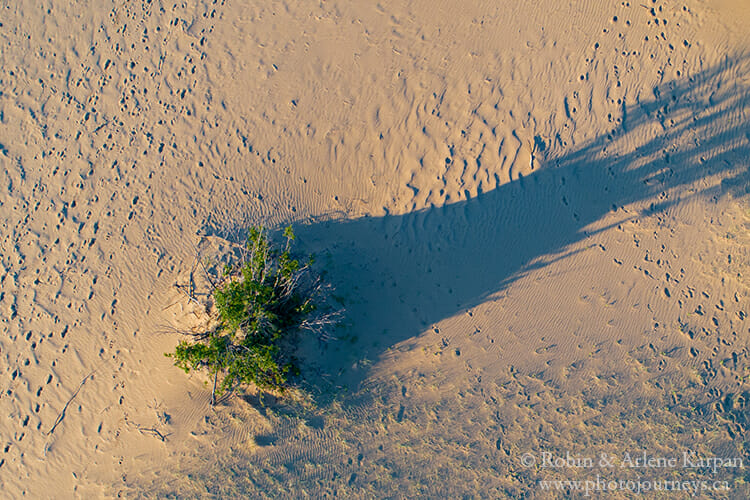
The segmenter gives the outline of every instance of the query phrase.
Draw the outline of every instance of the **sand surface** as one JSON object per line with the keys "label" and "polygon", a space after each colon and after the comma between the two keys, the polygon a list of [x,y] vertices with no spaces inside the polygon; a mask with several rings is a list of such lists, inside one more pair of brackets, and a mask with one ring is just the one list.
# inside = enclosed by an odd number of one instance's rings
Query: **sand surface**
{"label": "sand surface", "polygon": [[[724,480],[731,488],[705,497],[749,498],[747,469],[545,467],[523,462],[523,456],[645,453],[654,456],[740,457],[748,467],[750,375],[750,7],[745,0],[520,2],[512,1],[116,1],[19,1],[0,4],[0,492],[7,498],[232,498],[415,498],[561,498],[578,493],[544,491],[537,481],[590,479],[600,473],[613,480]],[[200,374],[187,376],[162,355],[206,315],[175,286],[194,282],[199,299],[207,290],[198,261],[221,253],[252,223],[276,227],[293,222],[302,251],[314,252],[347,312],[333,342],[303,342],[305,392],[287,402],[249,392],[210,409],[210,391]],[[631,498],[632,490],[608,491],[610,498]]]}

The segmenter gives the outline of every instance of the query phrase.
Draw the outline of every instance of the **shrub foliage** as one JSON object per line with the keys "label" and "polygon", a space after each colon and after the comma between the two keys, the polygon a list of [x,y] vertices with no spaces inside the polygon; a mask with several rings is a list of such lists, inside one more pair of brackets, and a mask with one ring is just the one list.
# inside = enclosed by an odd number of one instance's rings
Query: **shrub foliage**
{"label": "shrub foliage", "polygon": [[188,372],[205,368],[213,378],[212,405],[217,396],[242,384],[253,384],[259,388],[283,392],[288,386],[289,376],[299,373],[294,352],[294,340],[299,330],[319,331],[321,326],[333,323],[333,314],[315,315],[322,286],[319,279],[312,279],[310,266],[312,259],[303,264],[292,256],[290,248],[295,236],[290,226],[282,233],[286,241],[282,249],[271,244],[264,229],[253,227],[249,232],[241,261],[234,265],[225,267],[222,278],[213,290],[215,326],[195,336],[192,341],[180,341],[174,352],[166,355],[173,358],[177,366]]}

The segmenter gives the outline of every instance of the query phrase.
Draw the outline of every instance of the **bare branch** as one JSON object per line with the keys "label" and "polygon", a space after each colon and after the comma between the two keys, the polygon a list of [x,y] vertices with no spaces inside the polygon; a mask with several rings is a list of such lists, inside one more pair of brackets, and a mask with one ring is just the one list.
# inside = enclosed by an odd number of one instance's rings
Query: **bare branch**
{"label": "bare branch", "polygon": [[90,377],[92,377],[96,370],[94,370],[84,377],[75,391],[66,403],[57,418],[55,422],[51,428],[46,434],[48,436],[52,434],[65,417],[66,411],[68,407],[73,400],[78,394],[83,386]]}
{"label": "bare branch", "polygon": [[193,302],[199,306],[203,306],[202,305],[196,298],[193,292],[192,285],[189,290],[189,291],[184,290],[185,285],[175,284],[174,283],[175,288],[176,288],[185,294],[191,302]]}

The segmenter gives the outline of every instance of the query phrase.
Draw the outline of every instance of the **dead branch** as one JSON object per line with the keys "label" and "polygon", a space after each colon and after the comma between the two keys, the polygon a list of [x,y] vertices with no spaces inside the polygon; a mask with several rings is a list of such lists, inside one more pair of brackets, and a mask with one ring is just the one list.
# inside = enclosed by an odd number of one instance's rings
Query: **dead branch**
{"label": "dead branch", "polygon": [[138,426],[137,425],[137,429],[142,433],[149,433],[159,438],[162,442],[166,442],[168,436],[172,434],[170,433],[165,435],[163,434],[158,430],[154,428],[145,428]]}
{"label": "dead branch", "polygon": [[185,289],[185,285],[176,284],[173,286],[185,294],[191,302],[193,302],[199,306],[202,306],[195,296],[194,295],[193,291],[191,286],[187,292]]}
{"label": "dead branch", "polygon": [[58,416],[53,426],[46,434],[48,436],[52,434],[65,417],[66,410],[70,404],[80,391],[83,386],[88,379],[93,376],[96,370],[93,371],[83,378],[78,387],[66,403],[63,408],[61,412]]}

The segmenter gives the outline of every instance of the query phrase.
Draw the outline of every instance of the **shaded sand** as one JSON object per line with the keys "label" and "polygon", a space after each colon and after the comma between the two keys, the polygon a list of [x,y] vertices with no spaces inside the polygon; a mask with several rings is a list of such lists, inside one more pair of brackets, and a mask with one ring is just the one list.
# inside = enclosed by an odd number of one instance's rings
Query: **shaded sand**
{"label": "shaded sand", "polygon": [[[524,454],[681,456],[688,449],[702,456],[750,459],[747,452],[750,237],[749,11],[742,1],[686,2],[319,2],[104,2],[84,7],[74,2],[18,2],[2,6],[0,21],[0,359],[0,488],[9,498],[190,497],[395,497],[563,498],[567,493],[542,490],[538,480],[593,479],[598,468],[524,466]],[[197,259],[218,258],[246,226],[263,222],[271,227],[294,222],[301,249],[315,253],[348,313],[333,342],[301,345],[307,393],[286,402],[248,392],[210,410],[210,392],[200,375],[186,376],[164,357],[185,331],[200,324],[206,313],[174,285],[208,291]],[[676,468],[655,471],[621,468],[605,473],[612,480],[725,480],[732,489],[705,496],[748,498],[746,469]],[[617,490],[611,498],[631,498],[632,492]]]}

